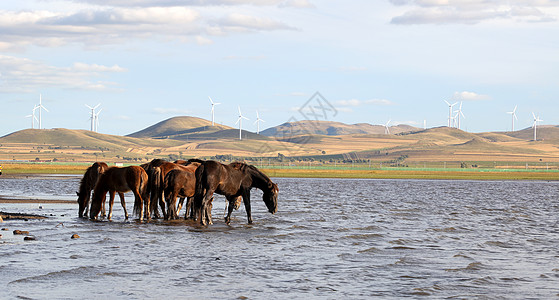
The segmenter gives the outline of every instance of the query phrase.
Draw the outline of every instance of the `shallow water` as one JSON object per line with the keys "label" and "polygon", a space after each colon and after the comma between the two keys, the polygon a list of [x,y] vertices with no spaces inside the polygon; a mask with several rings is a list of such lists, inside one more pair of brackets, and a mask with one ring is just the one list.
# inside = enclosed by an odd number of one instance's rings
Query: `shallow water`
{"label": "shallow water", "polygon": [[[51,217],[45,220],[8,221],[0,225],[11,230],[0,232],[0,298],[117,298],[128,299],[151,298],[185,299],[288,298],[337,299],[344,297],[354,299],[403,297],[541,299],[559,297],[559,182],[515,182],[392,180],[290,179],[276,178],[280,191],[277,215],[268,214],[259,192],[253,192],[252,201],[254,225],[247,225],[244,207],[234,213],[230,227],[223,223],[224,198],[216,197],[213,211],[214,225],[203,227],[186,221],[142,223],[124,220],[122,208],[116,204],[113,221],[94,222],[77,218],[77,204],[0,204],[0,211],[44,214]],[[37,198],[72,198],[80,178],[59,179],[18,179],[18,188],[8,188],[16,183],[15,179],[0,179],[0,195],[30,196]],[[11,234],[14,229],[28,230],[37,241],[23,241],[23,237]],[[132,198],[127,196],[128,210],[132,208]],[[33,195],[17,194],[20,188]],[[80,239],[70,239],[73,233],[79,234]]]}

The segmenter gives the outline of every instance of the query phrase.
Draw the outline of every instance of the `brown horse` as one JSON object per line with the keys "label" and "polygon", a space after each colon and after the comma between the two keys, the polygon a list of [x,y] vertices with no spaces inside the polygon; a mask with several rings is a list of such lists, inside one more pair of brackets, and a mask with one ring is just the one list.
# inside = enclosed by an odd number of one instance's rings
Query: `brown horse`
{"label": "brown horse", "polygon": [[[195,172],[199,165],[200,165],[206,161],[198,159],[189,159],[188,161],[180,160],[175,161],[174,163],[186,166],[187,169],[177,169],[169,171],[165,176],[164,181],[164,192],[167,209],[167,217],[170,219],[177,219],[185,199],[187,199],[185,217],[185,219],[195,219],[195,215],[193,202],[193,198],[195,194],[196,183]],[[242,198],[239,196],[235,203],[235,209],[239,208]],[[176,198],[181,198],[175,209]],[[211,219],[211,211],[210,214]]]}
{"label": "brown horse", "polygon": [[[195,215],[192,201],[195,193],[196,181],[194,172],[176,169],[168,172],[165,177],[164,184],[164,191],[167,208],[167,216],[171,219],[177,219],[181,208],[185,198],[188,198],[186,205],[185,219],[191,218]],[[181,197],[178,208],[175,206],[176,198]],[[211,214],[207,217],[211,218]]]}
{"label": "brown horse", "polygon": [[[206,225],[206,218],[207,214],[206,210],[211,209],[210,206],[213,193],[223,194],[229,202],[228,214],[225,218],[225,222],[229,225],[231,214],[234,208],[234,203],[239,196],[242,196],[247,215],[248,223],[252,223],[250,199],[250,192],[252,188],[257,188],[263,190],[263,200],[267,207],[269,212],[273,214],[277,212],[277,201],[278,189],[277,185],[270,180],[270,178],[253,166],[243,163],[235,162],[227,165],[214,161],[206,161],[197,168],[196,173],[196,189],[195,202],[196,210],[200,217],[200,224]],[[207,222],[211,224],[212,220],[208,218]]]}
{"label": "brown horse", "polygon": [[157,191],[159,190],[158,186],[160,185],[160,171],[159,166],[168,162],[162,159],[154,159],[148,163],[140,165],[146,172],[148,176],[147,192],[150,202],[150,211],[156,218],[160,218],[159,211],[157,208]]}
{"label": "brown horse", "polygon": [[[105,172],[109,168],[107,164],[103,162],[94,162],[86,171],[83,177],[80,182],[79,191],[76,193],[78,197],[79,210],[78,211],[79,217],[87,216],[89,210],[90,202],[91,198],[90,197],[91,192],[94,188],[101,174]],[[105,216],[105,204],[103,201],[102,206],[102,215]],[[122,193],[118,193],[122,200],[124,196]]]}
{"label": "brown horse", "polygon": [[[151,191],[151,195],[155,195],[155,199],[152,198],[152,201],[155,200],[151,205],[152,211],[157,209],[157,204],[158,202],[163,212],[163,214],[165,219],[174,218],[179,217],[174,207],[176,202],[176,198],[171,200],[173,208],[167,207],[167,209],[164,207],[166,206],[164,194],[165,182],[165,177],[169,171],[174,170],[180,170],[192,173],[194,173],[200,163],[196,161],[191,161],[186,166],[184,165],[167,162],[161,164],[157,167],[153,167],[153,174],[154,179],[150,182],[152,183],[150,187]],[[172,213],[170,216],[168,213],[170,210]],[[181,205],[182,207],[182,200]]]}
{"label": "brown horse", "polygon": [[[138,166],[130,166],[128,167],[112,167],[106,170],[100,177],[94,190],[90,213],[90,218],[95,219],[100,211],[101,203],[105,200],[107,191],[110,193],[109,210],[109,220],[112,216],[112,209],[115,192],[124,193],[129,191],[133,192],[135,197],[134,212],[139,215],[141,221],[144,217],[144,207],[149,207],[149,197],[147,197],[146,188],[148,181],[148,176],[144,169]],[[120,198],[125,212],[125,217],[128,218],[128,214],[125,207],[124,198]],[[145,212],[148,219],[150,218],[150,212],[148,208]]]}

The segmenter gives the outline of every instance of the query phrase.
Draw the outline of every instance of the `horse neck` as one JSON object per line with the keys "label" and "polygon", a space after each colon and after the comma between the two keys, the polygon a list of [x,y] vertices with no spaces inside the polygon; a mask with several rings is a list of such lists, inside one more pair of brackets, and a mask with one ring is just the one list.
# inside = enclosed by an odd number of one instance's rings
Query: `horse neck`
{"label": "horse neck", "polygon": [[260,171],[253,167],[249,166],[247,169],[252,179],[252,187],[258,188],[262,190],[263,191],[268,191],[269,189],[269,183],[271,182],[270,178]]}

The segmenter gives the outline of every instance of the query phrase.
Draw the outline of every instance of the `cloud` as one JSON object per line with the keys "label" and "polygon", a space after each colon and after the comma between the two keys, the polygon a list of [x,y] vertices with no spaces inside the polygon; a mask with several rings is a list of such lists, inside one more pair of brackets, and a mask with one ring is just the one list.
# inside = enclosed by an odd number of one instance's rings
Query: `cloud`
{"label": "cloud", "polygon": [[307,0],[231,0],[75,0],[75,2],[80,2],[103,6],[126,7],[151,7],[158,6],[162,7],[181,6],[230,6],[243,5],[266,6],[292,7],[299,8],[308,8],[315,7]]}
{"label": "cloud", "polygon": [[58,87],[68,89],[101,90],[107,90],[114,89],[118,86],[115,82],[96,80],[94,78],[107,76],[108,73],[125,72],[128,70],[117,65],[111,66],[106,66],[95,64],[88,64],[78,62],[69,67],[58,67],[47,65],[39,61],[35,61],[28,59],[10,56],[0,55],[0,74],[2,74],[2,80],[0,83],[0,92],[32,92],[38,87]]}
{"label": "cloud", "polygon": [[384,99],[376,99],[364,100],[352,99],[350,100],[340,100],[335,102],[336,105],[348,107],[354,107],[366,105],[394,105],[394,103],[388,100]]}
{"label": "cloud", "polygon": [[286,29],[293,30],[294,28],[289,26],[285,23],[273,20],[269,18],[262,17],[258,17],[249,15],[237,13],[232,13],[216,21],[216,25],[226,32],[246,32],[263,31],[286,30]]}
{"label": "cloud", "polygon": [[455,92],[451,98],[451,100],[456,101],[477,101],[490,100],[491,98],[490,96],[486,95],[479,94],[472,92],[465,91],[461,92]]}
{"label": "cloud", "polygon": [[557,21],[557,11],[549,8],[559,8],[559,1],[547,0],[518,0],[514,1],[502,0],[495,0],[491,1],[483,0],[389,0],[393,4],[399,6],[410,7],[403,14],[392,18],[391,23],[401,25],[424,24],[450,24],[454,23],[469,24],[475,24],[486,21],[495,20],[505,20],[531,22],[552,22]]}
{"label": "cloud", "polygon": [[[91,47],[113,44],[120,44],[135,39],[154,39],[187,41],[192,40],[198,44],[205,45],[212,42],[203,36],[212,35],[221,36],[242,33],[261,32],[281,30],[293,30],[294,28],[281,21],[263,16],[264,13],[227,13],[232,10],[220,10],[212,9],[210,15],[204,14],[203,8],[182,6],[163,6],[174,4],[179,5],[179,1],[133,1],[128,6],[117,6],[121,2],[116,2],[116,6],[85,7],[80,10],[60,11],[14,11],[0,10],[0,51],[22,52],[30,45],[45,47],[58,47],[73,43]],[[214,1],[235,4],[254,4],[258,1]],[[88,3],[107,4],[110,1],[91,1]],[[280,1],[270,1],[270,5],[284,3]],[[217,17],[214,11],[226,13]],[[193,36],[195,39],[187,39],[186,36]]]}
{"label": "cloud", "polygon": [[279,6],[282,7],[286,7],[305,8],[315,8],[315,6],[313,4],[306,0],[289,0],[291,1],[286,1],[280,4]]}

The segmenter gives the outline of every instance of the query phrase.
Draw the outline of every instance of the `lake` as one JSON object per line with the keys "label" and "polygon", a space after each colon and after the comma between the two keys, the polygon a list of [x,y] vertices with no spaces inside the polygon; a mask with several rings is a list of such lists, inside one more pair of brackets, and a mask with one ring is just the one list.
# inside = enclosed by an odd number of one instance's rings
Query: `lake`
{"label": "lake", "polygon": [[[80,177],[55,177],[0,179],[0,196],[27,199],[45,199],[39,203],[0,204],[0,211],[32,213],[50,216],[44,220],[11,220],[0,224],[9,231],[0,231],[0,298],[47,299],[82,298],[105,299],[277,299],[300,298],[310,299],[414,298],[480,298],[533,299],[556,298],[559,294],[559,182],[491,181],[313,179],[274,178],[280,189],[277,215],[268,213],[259,192],[252,192],[253,225],[247,225],[244,207],[234,212],[230,227],[223,222],[224,198],[216,195],[213,208],[213,225],[202,227],[190,221],[152,221],[144,224],[136,220],[125,220],[119,202],[115,202],[113,221],[92,221],[77,218],[77,203],[48,203],[58,199],[74,201]],[[28,230],[36,241],[24,241],[22,236],[11,234],[15,229]],[[133,196],[127,193],[127,208],[132,212]],[[80,239],[71,239],[72,234],[78,234]]]}

